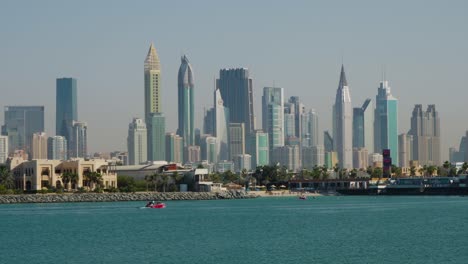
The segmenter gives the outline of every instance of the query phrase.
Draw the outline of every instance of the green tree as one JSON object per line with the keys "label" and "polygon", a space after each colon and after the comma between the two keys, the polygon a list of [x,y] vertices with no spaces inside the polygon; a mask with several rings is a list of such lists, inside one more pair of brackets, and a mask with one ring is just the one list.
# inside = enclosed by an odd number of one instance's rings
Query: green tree
{"label": "green tree", "polygon": [[350,172],[349,176],[354,179],[355,178],[357,177],[357,169],[353,168]]}
{"label": "green tree", "polygon": [[416,174],[416,167],[415,166],[411,166],[410,169],[410,176],[415,176]]}
{"label": "green tree", "polygon": [[117,186],[121,192],[133,192],[135,189],[135,181],[133,177],[122,175],[121,175],[117,177]]}
{"label": "green tree", "polygon": [[427,175],[429,176],[433,176],[434,172],[438,171],[437,170],[437,167],[433,165],[428,166],[426,167]]}
{"label": "green tree", "polygon": [[15,188],[15,184],[13,175],[9,169],[5,166],[0,166],[0,184],[4,186],[5,186],[6,189],[13,189]]}

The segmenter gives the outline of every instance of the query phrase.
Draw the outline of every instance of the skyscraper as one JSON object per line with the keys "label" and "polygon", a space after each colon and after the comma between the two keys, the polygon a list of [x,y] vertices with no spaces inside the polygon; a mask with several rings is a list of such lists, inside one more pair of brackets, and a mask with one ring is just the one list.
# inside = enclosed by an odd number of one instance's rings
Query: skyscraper
{"label": "skyscraper", "polygon": [[214,163],[218,162],[218,146],[217,138],[210,135],[204,135],[202,136],[201,137],[201,144],[200,148],[201,150],[201,160],[205,160],[209,163]]}
{"label": "skyscraper", "polygon": [[244,123],[230,123],[229,126],[229,148],[230,152],[229,159],[233,161],[235,157],[245,154],[245,130]]}
{"label": "skyscraper", "polygon": [[166,161],[171,162],[178,163],[182,163],[183,161],[183,138],[181,137],[175,133],[166,133]]}
{"label": "skyscraper", "polygon": [[136,165],[144,163],[148,160],[147,145],[148,147],[147,140],[147,128],[145,123],[142,119],[138,118],[133,118],[132,122],[129,125],[127,141],[128,155],[129,161],[129,165]]}
{"label": "skyscraper", "polygon": [[5,106],[4,111],[4,124],[2,127],[2,134],[8,136],[9,146],[9,154],[12,154],[16,150],[22,150],[27,153],[30,153],[31,149],[31,142],[33,133],[44,131],[44,106]]}
{"label": "skyscraper", "polygon": [[6,136],[0,135],[0,164],[1,164],[5,163],[8,157],[8,136]]}
{"label": "skyscraper", "polygon": [[214,118],[215,120],[215,112],[214,114],[215,109],[213,108],[211,108],[206,111],[205,110],[203,129],[203,133],[206,134],[214,135],[215,134],[214,130],[215,131],[214,125],[215,123]]}
{"label": "skyscraper", "polygon": [[412,160],[413,154],[413,136],[405,133],[399,135],[399,162],[398,166],[403,168],[408,167],[410,167],[410,161]]}
{"label": "skyscraper", "polygon": [[217,139],[218,143],[217,148],[218,146],[218,160],[229,160],[229,132],[228,127],[229,109],[224,106],[223,99],[221,94],[220,89],[216,89],[214,97],[215,128],[215,135]]}
{"label": "skyscraper", "polygon": [[305,108],[304,104],[301,103],[299,97],[297,96],[291,96],[289,100],[289,103],[293,105],[295,118],[295,136],[300,139],[301,139],[301,134],[302,128],[301,117],[304,112],[305,112]]}
{"label": "skyscraper", "polygon": [[308,147],[315,146],[319,144],[319,135],[318,116],[317,112],[313,109],[308,112],[303,112],[300,119],[301,121],[301,131],[300,138],[302,139],[301,142],[302,147]]}
{"label": "skyscraper", "polygon": [[283,146],[274,148],[272,152],[271,164],[275,164],[279,163],[281,166],[285,166],[289,171],[297,172],[300,168],[300,153],[299,155],[300,150],[300,146],[296,145],[294,146]]}
{"label": "skyscraper", "polygon": [[252,152],[252,167],[253,169],[259,166],[262,166],[269,165],[270,159],[269,155],[270,153],[268,143],[269,142],[268,137],[268,133],[266,133],[261,130],[257,130],[252,134],[251,138]]}
{"label": "skyscraper", "polygon": [[363,107],[353,108],[353,148],[364,148],[370,153],[374,153],[374,110],[372,104],[371,99],[366,99],[362,106]]}
{"label": "skyscraper", "polygon": [[68,158],[68,150],[67,141],[65,137],[63,136],[52,136],[54,137],[49,137],[47,141],[48,155],[48,159],[53,160],[67,160]]}
{"label": "skyscraper", "polygon": [[72,123],[74,120],[78,120],[77,101],[77,80],[73,78],[57,78],[56,81],[56,124],[55,122],[56,130],[56,135],[65,137],[69,142],[71,139],[72,127]]}
{"label": "skyscraper", "polygon": [[338,153],[339,164],[341,168],[351,169],[353,167],[352,148],[352,114],[353,116],[350,93],[345,74],[343,64],[341,70],[339,85],[337,90],[335,103],[334,106],[334,117],[333,122],[335,123],[334,140],[336,144],[336,149]]}
{"label": "skyscraper", "polygon": [[381,81],[378,89],[378,93],[376,97],[375,122],[374,135],[374,152],[381,153],[383,149],[390,149],[392,161],[393,164],[399,164],[398,153],[399,155],[398,144],[398,100],[392,96],[390,88],[387,81]]}
{"label": "skyscraper", "polygon": [[324,151],[327,152],[332,152],[334,149],[334,143],[333,138],[330,134],[329,131],[324,131]]}
{"label": "skyscraper", "polygon": [[441,165],[440,150],[440,122],[438,113],[436,110],[435,105],[428,105],[427,111],[422,111],[422,105],[418,104],[414,108],[411,119],[411,128],[408,134],[413,135],[413,160],[418,160],[420,165],[434,165],[438,166]]}
{"label": "skyscraper", "polygon": [[219,78],[217,81],[217,88],[219,88],[224,104],[229,110],[229,117],[228,122],[239,123],[245,123],[245,130],[248,135],[255,129],[254,124],[253,95],[252,78],[250,78],[249,71],[247,68],[237,68],[235,69],[221,69]]}
{"label": "skyscraper", "polygon": [[181,64],[179,69],[178,78],[178,127],[177,134],[184,138],[184,145],[187,146],[194,145],[195,140],[194,127],[194,77],[192,68],[185,54],[181,59]]}
{"label": "skyscraper", "polygon": [[288,102],[284,104],[284,129],[285,139],[289,138],[290,137],[296,137],[295,128],[296,128],[295,123],[295,111],[294,104]]}
{"label": "skyscraper", "polygon": [[161,83],[160,63],[159,58],[153,43],[151,43],[149,50],[144,63],[144,85],[145,89],[144,94],[145,104],[145,119],[151,113],[161,113],[161,99],[160,95]]}
{"label": "skyscraper", "polygon": [[31,159],[47,159],[48,157],[47,150],[47,137],[45,133],[43,132],[36,132],[38,133],[33,133],[32,140],[31,155]]}
{"label": "skyscraper", "polygon": [[268,133],[270,153],[275,148],[284,146],[284,101],[283,88],[269,87],[264,87],[262,99],[262,112],[263,130]]}
{"label": "skyscraper", "polygon": [[148,139],[148,161],[162,161],[166,160],[166,155],[165,151],[166,149],[166,145],[165,141],[166,139],[165,116],[161,113],[151,113],[146,117],[147,122],[146,123],[147,127]]}
{"label": "skyscraper", "polygon": [[83,158],[87,157],[87,124],[86,122],[76,121],[72,121],[72,133],[69,147],[69,151],[72,158]]}

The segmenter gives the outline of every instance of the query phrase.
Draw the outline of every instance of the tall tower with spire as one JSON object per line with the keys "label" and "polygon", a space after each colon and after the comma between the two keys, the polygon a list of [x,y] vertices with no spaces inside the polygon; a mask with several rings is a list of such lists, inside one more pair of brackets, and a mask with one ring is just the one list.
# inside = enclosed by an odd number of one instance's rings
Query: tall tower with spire
{"label": "tall tower with spire", "polygon": [[145,90],[144,94],[145,102],[145,118],[151,113],[161,113],[161,99],[160,95],[161,83],[160,63],[159,58],[153,43],[151,43],[149,50],[144,63],[144,82]]}
{"label": "tall tower with spire", "polygon": [[337,91],[333,112],[334,132],[335,137],[334,139],[336,143],[335,147],[338,154],[339,164],[341,168],[351,169],[353,164],[352,151],[352,128],[353,112],[348,84],[345,75],[344,67],[342,64],[339,85]]}
{"label": "tall tower with spire", "polygon": [[148,161],[160,161],[165,160],[165,136],[166,132],[165,125],[165,117],[162,112],[161,99],[161,82],[160,61],[153,43],[151,43],[148,53],[144,62],[144,97],[145,117],[147,129],[147,143]]}
{"label": "tall tower with spire", "polygon": [[185,54],[181,59],[181,63],[178,74],[178,127],[177,134],[184,138],[184,146],[186,147],[194,144],[195,140],[194,129],[194,76],[192,68]]}

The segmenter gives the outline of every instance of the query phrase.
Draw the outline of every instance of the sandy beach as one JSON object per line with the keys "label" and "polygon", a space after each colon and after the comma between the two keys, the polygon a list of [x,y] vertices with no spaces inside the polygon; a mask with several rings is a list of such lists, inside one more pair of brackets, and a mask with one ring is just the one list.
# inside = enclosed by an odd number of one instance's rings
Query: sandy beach
{"label": "sandy beach", "polygon": [[[250,194],[254,194],[263,197],[276,197],[281,196],[288,197],[295,196],[299,196],[303,193],[295,192],[289,192],[289,190],[277,190],[273,191],[268,191],[270,192],[262,191],[251,191],[247,192]],[[319,193],[304,193],[305,196],[323,196],[323,194]],[[331,195],[333,194],[329,194],[327,195]]]}

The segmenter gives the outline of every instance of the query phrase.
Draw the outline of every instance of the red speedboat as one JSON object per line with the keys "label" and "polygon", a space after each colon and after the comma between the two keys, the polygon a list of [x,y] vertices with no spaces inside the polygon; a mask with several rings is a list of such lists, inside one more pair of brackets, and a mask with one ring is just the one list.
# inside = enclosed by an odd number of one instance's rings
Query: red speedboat
{"label": "red speedboat", "polygon": [[164,208],[167,206],[163,203],[159,202],[154,204],[149,204],[146,206],[147,208],[160,209]]}

